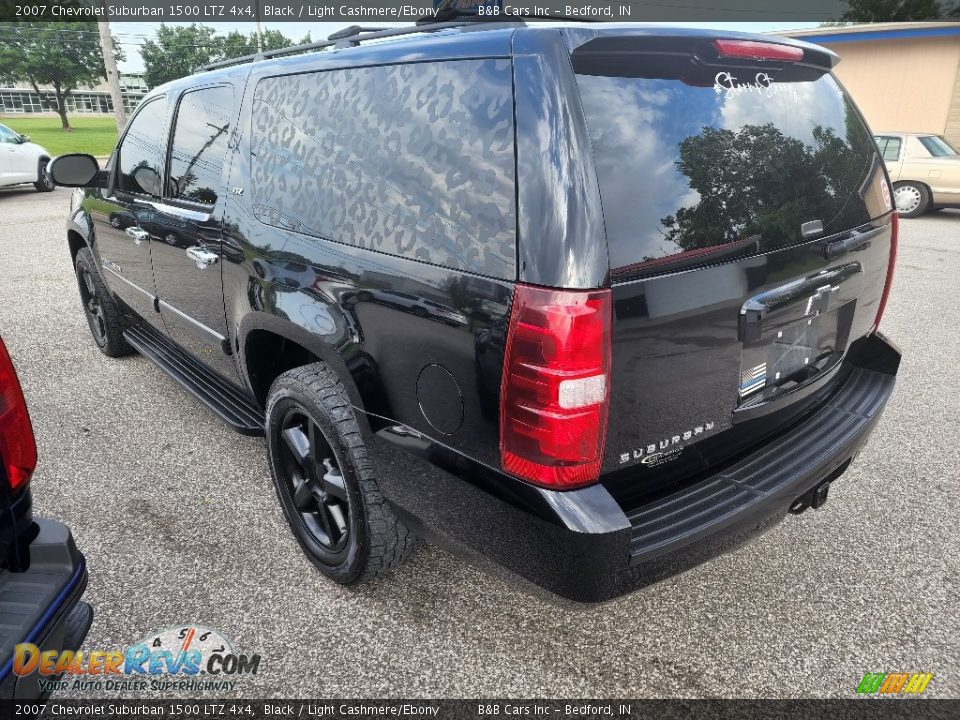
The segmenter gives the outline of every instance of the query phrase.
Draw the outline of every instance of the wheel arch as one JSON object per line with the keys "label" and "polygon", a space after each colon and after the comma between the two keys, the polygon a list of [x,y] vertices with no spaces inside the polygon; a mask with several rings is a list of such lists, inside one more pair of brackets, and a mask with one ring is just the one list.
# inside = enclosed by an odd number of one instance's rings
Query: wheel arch
{"label": "wheel arch", "polygon": [[71,229],[67,229],[67,240],[71,255],[71,260],[75,265],[77,255],[82,248],[88,246],[88,244],[83,236],[77,230]]}
{"label": "wheel arch", "polygon": [[[265,406],[269,389],[276,377],[288,370],[322,360],[334,370],[346,388],[352,404],[359,410],[358,419],[362,429],[368,430],[367,409],[380,405],[370,391],[368,363],[364,361],[365,355],[356,345],[347,341],[335,346],[320,329],[298,324],[286,318],[264,312],[253,312],[245,316],[239,325],[235,343],[241,374],[249,389],[261,407]],[[310,317],[310,313],[302,313],[303,317]]]}
{"label": "wheel arch", "polygon": [[932,191],[930,185],[923,180],[911,178],[905,179],[902,178],[892,182],[894,189],[899,185],[903,185],[908,184],[918,185],[924,187],[928,194],[932,195]]}

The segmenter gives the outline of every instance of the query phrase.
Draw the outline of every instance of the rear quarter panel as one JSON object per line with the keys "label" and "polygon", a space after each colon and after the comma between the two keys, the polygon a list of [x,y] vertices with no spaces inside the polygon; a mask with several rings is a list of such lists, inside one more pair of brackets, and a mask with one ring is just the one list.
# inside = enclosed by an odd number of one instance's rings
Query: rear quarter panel
{"label": "rear quarter panel", "polygon": [[[510,86],[509,33],[477,33],[471,63],[488,63],[479,69],[460,66],[431,83],[428,67],[408,65],[411,60],[447,61],[464,56],[464,42],[450,49],[436,39],[421,53],[414,42],[255,66],[245,93],[229,186],[224,222],[224,292],[227,317],[242,365],[246,343],[252,332],[264,328],[300,343],[339,370],[359,409],[366,411],[372,429],[401,424],[486,464],[498,465],[497,399],[508,310],[516,273],[512,95]],[[373,81],[344,89],[322,79],[322,73],[386,63],[394,63]],[[470,245],[484,233],[452,233],[464,243],[442,243],[444,227],[482,228],[492,233],[483,246]],[[411,194],[420,187],[433,188],[435,205]],[[421,120],[396,111],[396,104],[409,104]],[[299,90],[286,96],[281,90],[286,84]],[[397,193],[409,195],[401,208]],[[483,98],[484,87],[497,98]]]}

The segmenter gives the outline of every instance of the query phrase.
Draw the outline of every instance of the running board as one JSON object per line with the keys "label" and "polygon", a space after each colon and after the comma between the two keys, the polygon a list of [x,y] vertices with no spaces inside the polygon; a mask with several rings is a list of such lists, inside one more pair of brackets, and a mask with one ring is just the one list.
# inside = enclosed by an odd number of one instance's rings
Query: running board
{"label": "running board", "polygon": [[240,389],[205,366],[174,343],[146,325],[139,325],[125,330],[124,337],[131,346],[158,366],[192,395],[202,402],[235,430],[243,435],[264,436],[264,417],[262,412]]}

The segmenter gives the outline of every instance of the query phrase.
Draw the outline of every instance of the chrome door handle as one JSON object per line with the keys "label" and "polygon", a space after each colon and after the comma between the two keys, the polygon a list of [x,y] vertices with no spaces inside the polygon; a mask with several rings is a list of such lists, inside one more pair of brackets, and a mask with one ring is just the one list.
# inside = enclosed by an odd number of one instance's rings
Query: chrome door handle
{"label": "chrome door handle", "polygon": [[186,255],[195,262],[198,268],[202,270],[213,264],[218,263],[219,256],[215,253],[205,249],[200,246],[193,246],[185,250]]}
{"label": "chrome door handle", "polygon": [[138,246],[145,240],[149,239],[149,234],[147,231],[134,227],[128,227],[125,231],[127,235],[131,237]]}

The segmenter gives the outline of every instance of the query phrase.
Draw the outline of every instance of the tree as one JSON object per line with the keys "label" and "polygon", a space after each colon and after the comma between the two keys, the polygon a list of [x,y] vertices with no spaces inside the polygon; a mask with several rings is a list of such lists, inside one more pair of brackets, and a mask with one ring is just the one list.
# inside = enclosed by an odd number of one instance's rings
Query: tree
{"label": "tree", "polygon": [[[257,48],[256,33],[243,34],[238,31],[233,31],[221,38],[221,59],[230,59],[256,53]],[[273,50],[288,47],[294,44],[292,40],[287,37],[280,31],[272,29],[262,32],[263,50]]]}
{"label": "tree", "polygon": [[145,70],[144,79],[148,86],[152,88],[165,83],[191,74],[199,67],[219,59],[222,47],[222,40],[216,37],[214,29],[208,26],[193,24],[189,26],[169,26],[162,23],[156,33],[158,39],[145,41],[140,51]]}
{"label": "tree", "polygon": [[960,5],[954,0],[847,0],[848,9],[842,15],[842,21],[859,23],[876,22],[895,22],[943,19],[960,15]]}
{"label": "tree", "polygon": [[739,131],[709,127],[681,142],[677,167],[689,180],[689,186],[698,192],[699,202],[662,219],[664,235],[685,251],[731,243],[748,237],[762,236],[772,243],[795,237],[802,223],[814,217],[821,218],[826,226],[846,209],[851,189],[859,186],[864,170],[864,155],[853,144],[861,148],[866,141],[859,119],[847,108],[845,137],[838,136],[833,129],[816,126],[813,130],[813,143],[808,145],[796,138],[787,136],[772,124],[743,126]]}
{"label": "tree", "polygon": [[[71,130],[67,116],[66,100],[77,87],[94,85],[106,76],[100,46],[99,33],[96,23],[18,22],[14,23],[0,23],[0,31],[5,39],[0,49],[0,80],[7,83],[28,82],[42,101],[51,91],[41,90],[41,86],[50,87],[64,129]],[[120,51],[114,55],[119,62],[125,59]]]}
{"label": "tree", "polygon": [[[224,36],[217,36],[212,27],[194,24],[185,27],[161,25],[157,32],[157,39],[146,41],[141,50],[145,71],[145,81],[150,88],[191,74],[201,66],[221,60],[234,58],[257,53],[256,33],[242,33],[234,30]],[[295,44],[292,40],[278,30],[268,29],[262,35],[264,50],[281,49]],[[296,44],[310,42],[309,33]]]}

